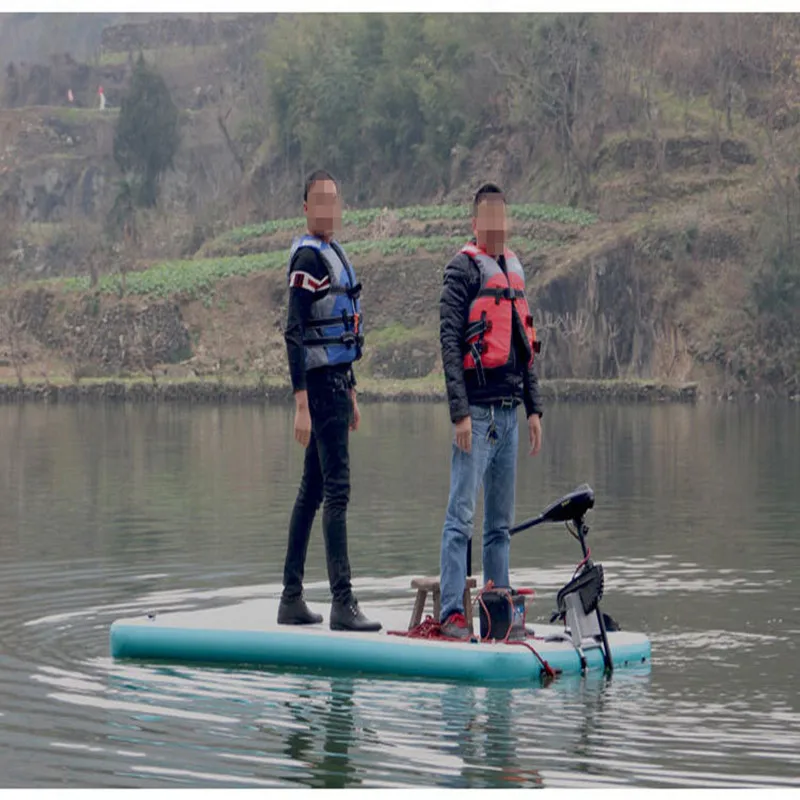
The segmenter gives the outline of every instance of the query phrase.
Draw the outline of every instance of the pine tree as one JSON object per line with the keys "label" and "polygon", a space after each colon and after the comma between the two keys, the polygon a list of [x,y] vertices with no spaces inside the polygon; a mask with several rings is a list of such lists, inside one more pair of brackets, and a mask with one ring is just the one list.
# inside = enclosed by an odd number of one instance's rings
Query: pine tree
{"label": "pine tree", "polygon": [[122,100],[119,118],[116,128],[113,149],[114,159],[119,167],[126,175],[126,181],[133,186],[136,205],[151,209],[157,204],[159,182],[164,173],[173,167],[174,158],[180,143],[178,110],[161,75],[147,64],[140,54],[132,76],[129,89]]}

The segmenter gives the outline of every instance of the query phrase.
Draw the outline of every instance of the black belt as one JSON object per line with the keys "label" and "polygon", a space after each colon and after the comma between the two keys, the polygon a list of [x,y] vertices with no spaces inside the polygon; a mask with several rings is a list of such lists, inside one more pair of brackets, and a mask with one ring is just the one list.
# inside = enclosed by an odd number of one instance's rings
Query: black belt
{"label": "black belt", "polygon": [[484,402],[478,402],[473,404],[479,406],[505,408],[514,408],[519,405],[520,401],[514,398],[500,398],[500,399]]}

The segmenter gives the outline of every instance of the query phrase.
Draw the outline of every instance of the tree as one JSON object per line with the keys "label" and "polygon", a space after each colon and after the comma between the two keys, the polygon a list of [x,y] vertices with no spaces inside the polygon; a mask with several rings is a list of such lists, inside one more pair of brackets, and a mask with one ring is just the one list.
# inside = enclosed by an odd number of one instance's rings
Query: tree
{"label": "tree", "polygon": [[[504,18],[488,23],[496,27],[475,46],[483,57],[504,80],[508,111],[507,128],[509,132],[523,132],[531,141],[548,137],[559,155],[564,176],[566,193],[585,200],[589,193],[592,162],[603,138],[607,112],[604,93],[604,56],[595,18],[586,14],[569,15],[543,14],[515,17],[512,25]],[[497,47],[495,43],[502,38],[499,29],[509,29],[507,46]]]}
{"label": "tree", "polygon": [[483,96],[472,88],[475,58],[473,38],[480,29],[478,20],[468,15],[440,19],[437,15],[406,14],[400,15],[358,15],[329,19],[311,15],[285,18],[270,28],[264,62],[273,150],[289,170],[297,168],[301,176],[313,165],[324,164],[346,183],[348,199],[356,203],[390,192],[387,186],[419,195],[446,190],[454,146],[468,143],[483,119]]}
{"label": "tree", "polygon": [[114,159],[119,167],[127,176],[126,181],[134,187],[134,197],[137,207],[153,208],[157,203],[159,182],[164,173],[173,167],[174,159],[180,143],[178,110],[163,79],[158,72],[148,66],[140,53],[131,81],[130,88],[122,100],[113,146]]}
{"label": "tree", "polygon": [[556,147],[562,156],[568,188],[577,180],[580,198],[585,200],[588,195],[592,161],[603,136],[605,110],[604,105],[602,48],[593,28],[592,18],[587,14],[557,16],[549,25],[547,21],[539,29],[538,63],[536,72],[538,76],[537,99],[542,120],[555,134]]}
{"label": "tree", "polygon": [[110,237],[114,243],[111,249],[118,254],[119,271],[121,276],[120,293],[124,296],[126,292],[126,277],[133,253],[138,249],[139,241],[139,230],[137,216],[135,189],[132,181],[124,180],[120,182],[115,201],[106,218]]}

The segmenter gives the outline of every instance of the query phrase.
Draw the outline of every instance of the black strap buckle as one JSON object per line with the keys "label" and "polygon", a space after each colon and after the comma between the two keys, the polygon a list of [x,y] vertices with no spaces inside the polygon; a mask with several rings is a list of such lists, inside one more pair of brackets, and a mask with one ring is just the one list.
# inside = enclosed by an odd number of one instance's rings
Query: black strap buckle
{"label": "black strap buckle", "polygon": [[348,288],[346,291],[347,296],[352,300],[359,299],[362,289],[362,285],[360,281],[353,286]]}
{"label": "black strap buckle", "polygon": [[486,383],[484,370],[481,358],[480,345],[478,344],[470,344],[470,350],[476,369],[479,386],[483,387]]}
{"label": "black strap buckle", "polygon": [[479,336],[490,329],[491,325],[489,320],[488,322],[482,319],[468,325],[465,334],[465,339],[468,341]]}

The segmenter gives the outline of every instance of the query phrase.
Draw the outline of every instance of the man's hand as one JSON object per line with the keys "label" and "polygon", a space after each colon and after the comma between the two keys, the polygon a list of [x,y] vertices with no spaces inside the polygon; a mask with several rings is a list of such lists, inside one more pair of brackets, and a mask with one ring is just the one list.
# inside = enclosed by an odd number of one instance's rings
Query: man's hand
{"label": "man's hand", "polygon": [[467,454],[471,452],[472,429],[471,422],[471,417],[468,415],[455,423],[455,439],[457,447]]}
{"label": "man's hand", "polygon": [[358,430],[360,423],[360,413],[356,397],[356,393],[353,388],[351,391],[351,396],[353,412],[353,417],[350,426],[350,430],[354,432]]}
{"label": "man's hand", "polygon": [[528,426],[530,445],[529,455],[533,456],[537,455],[540,449],[542,436],[541,425],[541,419],[539,414],[533,413],[528,419]]}
{"label": "man's hand", "polygon": [[294,437],[304,448],[308,446],[311,436],[312,427],[308,401],[307,391],[303,390],[295,393],[296,409],[294,424]]}

